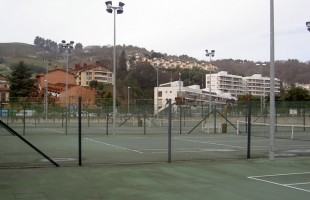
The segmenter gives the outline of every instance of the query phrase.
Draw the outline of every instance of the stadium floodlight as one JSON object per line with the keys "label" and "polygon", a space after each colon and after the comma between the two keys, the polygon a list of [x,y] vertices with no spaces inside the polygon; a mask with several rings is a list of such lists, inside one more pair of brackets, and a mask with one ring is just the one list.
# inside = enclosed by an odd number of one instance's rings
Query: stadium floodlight
{"label": "stadium floodlight", "polygon": [[108,13],[112,13],[114,9],[114,43],[113,48],[114,46],[113,57],[113,95],[113,134],[117,133],[116,132],[116,124],[115,126],[116,118],[116,17],[115,13],[120,14],[124,13],[123,12],[123,7],[125,4],[121,2],[119,2],[119,6],[117,7],[113,7],[112,5],[112,1],[109,1],[105,2],[106,6],[107,6],[106,10]]}
{"label": "stadium floodlight", "polygon": [[309,22],[306,22],[307,29],[310,33],[310,21],[308,21]]}
{"label": "stadium floodlight", "polygon": [[[212,101],[211,94],[211,69],[209,69],[209,79],[210,77],[209,84],[209,114],[211,111],[211,99]],[[206,48],[205,53],[206,51],[206,56],[209,57],[210,61],[210,67],[212,66],[211,59],[213,56],[214,58],[215,52],[215,50],[211,50],[211,52],[209,52]]]}
{"label": "stadium floodlight", "polygon": [[71,41],[68,43],[67,44],[65,40],[62,40],[62,45],[61,43],[62,48],[65,48],[66,50],[67,57],[66,74],[66,90],[65,101],[66,103],[65,108],[66,118],[65,122],[66,124],[65,133],[67,134],[68,130],[67,132],[68,126],[68,76],[69,54],[69,49],[72,49],[73,47],[74,41]]}

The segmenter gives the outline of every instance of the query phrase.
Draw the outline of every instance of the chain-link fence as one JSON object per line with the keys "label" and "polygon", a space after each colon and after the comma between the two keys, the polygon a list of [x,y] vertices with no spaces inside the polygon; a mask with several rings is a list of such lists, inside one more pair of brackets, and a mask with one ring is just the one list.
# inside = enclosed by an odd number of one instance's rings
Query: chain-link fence
{"label": "chain-link fence", "polygon": [[[116,116],[113,116],[112,99],[97,99],[95,105],[91,105],[85,100],[81,100],[80,110],[77,103],[68,102],[69,106],[49,103],[48,107],[44,98],[25,98],[13,101],[5,105],[1,103],[0,120],[23,138],[45,154],[48,158],[45,157],[3,126],[0,126],[1,148],[1,157],[0,166],[4,167],[39,166],[47,166],[54,165],[47,159],[50,158],[61,166],[79,165],[79,160],[84,164],[144,163],[149,162],[162,162],[188,160],[241,159],[247,158],[248,143],[246,122],[248,110],[247,103],[221,104],[212,104],[211,111],[208,105],[176,105],[172,104],[170,109],[168,102],[158,115],[151,100],[137,100],[129,105],[116,105]],[[289,137],[278,139],[276,144],[278,156],[289,155],[306,156],[310,154],[309,128],[310,122],[310,102],[276,102],[276,115],[277,133],[289,132]],[[251,111],[252,132],[251,157],[267,157],[269,150],[269,103],[252,102]],[[292,125],[284,128],[280,125]],[[299,134],[304,136],[297,138]]]}

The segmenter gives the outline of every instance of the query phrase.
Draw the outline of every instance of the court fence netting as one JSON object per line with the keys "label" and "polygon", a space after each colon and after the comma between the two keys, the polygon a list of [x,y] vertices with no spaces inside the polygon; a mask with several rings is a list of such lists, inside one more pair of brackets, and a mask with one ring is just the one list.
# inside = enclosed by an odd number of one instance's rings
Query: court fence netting
{"label": "court fence netting", "polygon": [[[269,130],[270,128],[269,103],[251,102],[251,108],[248,107],[248,102],[223,104],[213,102],[210,111],[208,105],[175,105],[169,100],[163,103],[158,114],[152,100],[135,100],[129,105],[116,105],[117,114],[113,117],[112,99],[96,99],[96,106],[91,106],[87,100],[79,99],[77,105],[70,103],[67,110],[65,105],[45,104],[43,99],[35,98],[28,101],[15,101],[5,104],[0,102],[0,168],[46,167],[132,163],[147,163],[231,159],[268,158],[270,146]],[[276,129],[275,138],[276,156],[310,156],[310,102],[276,102]],[[251,122],[248,123],[248,108],[251,109]],[[249,123],[251,127],[250,131],[248,131]]]}

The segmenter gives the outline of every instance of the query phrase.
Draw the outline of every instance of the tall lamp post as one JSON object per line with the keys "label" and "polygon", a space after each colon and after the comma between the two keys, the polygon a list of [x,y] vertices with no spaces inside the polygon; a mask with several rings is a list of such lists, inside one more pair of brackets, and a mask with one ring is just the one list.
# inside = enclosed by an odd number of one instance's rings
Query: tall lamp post
{"label": "tall lamp post", "polygon": [[310,33],[310,21],[308,21],[309,22],[306,22],[307,29]]}
{"label": "tall lamp post", "polygon": [[266,66],[266,64],[264,63],[258,63],[255,65],[260,66],[261,81],[263,92],[260,96],[261,98],[260,97],[261,103],[261,115],[263,111],[262,112],[263,108],[263,98],[265,95],[265,86],[263,78],[262,70],[262,66]]}
{"label": "tall lamp post", "polygon": [[[209,79],[210,77],[209,84],[209,114],[211,111],[211,98],[212,100],[211,95],[211,69],[209,69]],[[209,57],[210,61],[210,68],[212,64],[211,62],[211,58],[214,57],[215,51],[216,50],[211,50],[211,52],[209,52],[206,48],[205,53],[206,51],[206,56]]]}
{"label": "tall lamp post", "polygon": [[274,29],[274,0],[270,0],[270,141],[269,156],[269,160],[275,160],[275,58]]}
{"label": "tall lamp post", "polygon": [[68,130],[68,75],[69,59],[69,49],[72,49],[73,47],[74,42],[72,41],[69,42],[71,43],[66,43],[66,41],[64,40],[62,40],[62,47],[66,49],[67,58],[66,73],[66,89],[65,102],[66,104],[65,109],[66,117],[65,124],[66,122],[65,132],[67,136]]}
{"label": "tall lamp post", "polygon": [[158,102],[158,94],[159,80],[158,70],[159,67],[156,63],[157,78],[156,93],[156,114],[157,120],[158,122],[158,118],[159,112],[157,111],[159,111],[158,107],[159,109]]}
{"label": "tall lamp post", "polygon": [[112,5],[112,1],[106,1],[105,3],[107,7],[106,10],[108,13],[112,13],[114,10],[114,43],[113,48],[114,46],[113,57],[113,134],[117,133],[116,132],[116,128],[115,124],[116,118],[116,13],[118,14],[122,14],[123,12],[123,7],[125,4],[121,2],[119,2],[119,6],[113,7]]}
{"label": "tall lamp post", "polygon": [[45,106],[44,110],[45,108],[45,120],[49,119],[48,118],[48,69],[50,64],[51,66],[51,60],[47,59],[47,54],[45,54],[45,59],[43,60],[44,62],[48,61],[48,64],[46,66],[46,70],[45,81],[44,79],[45,83],[45,92],[44,96]]}

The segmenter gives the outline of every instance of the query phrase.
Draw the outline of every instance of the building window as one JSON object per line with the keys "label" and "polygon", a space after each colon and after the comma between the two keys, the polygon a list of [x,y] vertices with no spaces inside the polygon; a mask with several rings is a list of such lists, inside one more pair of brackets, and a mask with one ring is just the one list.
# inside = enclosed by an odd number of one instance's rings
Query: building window
{"label": "building window", "polygon": [[159,91],[158,93],[158,97],[162,97],[162,91]]}

